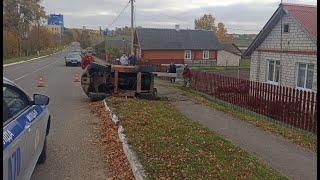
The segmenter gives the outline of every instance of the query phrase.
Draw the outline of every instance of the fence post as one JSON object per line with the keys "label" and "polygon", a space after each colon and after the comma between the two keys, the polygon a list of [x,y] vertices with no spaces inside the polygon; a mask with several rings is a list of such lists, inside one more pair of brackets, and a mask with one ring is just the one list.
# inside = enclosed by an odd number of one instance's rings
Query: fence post
{"label": "fence post", "polygon": [[315,107],[315,111],[313,121],[313,126],[312,130],[314,130],[311,132],[317,133],[317,102],[316,100]]}
{"label": "fence post", "polygon": [[311,113],[309,125],[308,129],[311,133],[313,129],[313,123],[314,115],[315,111],[316,113],[318,112],[316,111],[315,110],[315,94],[313,91],[311,94]]}
{"label": "fence post", "polygon": [[298,106],[299,104],[298,109],[299,109],[298,112],[298,120],[296,124],[296,127],[300,128],[300,124],[302,120],[302,103],[303,105],[302,101],[303,99],[301,98],[303,98],[302,94],[303,94],[301,90],[298,90]]}
{"label": "fence post", "polygon": [[306,113],[305,124],[304,129],[308,131],[309,129],[310,119],[312,118],[310,118],[312,115],[310,109],[310,103],[312,103],[310,97],[311,97],[311,93],[309,92],[307,92],[306,103]]}
{"label": "fence post", "polygon": [[300,127],[301,129],[305,129],[306,119],[307,121],[306,114],[307,114],[306,109],[306,103],[307,103],[306,99],[307,101],[306,97],[307,99],[306,95],[307,95],[306,91],[303,91],[302,104],[301,118]]}

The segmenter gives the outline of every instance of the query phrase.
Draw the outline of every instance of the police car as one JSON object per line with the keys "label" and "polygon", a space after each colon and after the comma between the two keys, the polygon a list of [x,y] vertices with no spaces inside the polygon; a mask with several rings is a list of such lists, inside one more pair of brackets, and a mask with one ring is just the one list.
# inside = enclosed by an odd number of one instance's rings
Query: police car
{"label": "police car", "polygon": [[50,114],[47,108],[49,101],[49,97],[39,94],[34,94],[32,99],[18,86],[6,78],[3,78],[3,180],[15,180],[30,179],[30,178],[37,163],[44,163],[46,156],[46,151],[47,137],[50,127]]}

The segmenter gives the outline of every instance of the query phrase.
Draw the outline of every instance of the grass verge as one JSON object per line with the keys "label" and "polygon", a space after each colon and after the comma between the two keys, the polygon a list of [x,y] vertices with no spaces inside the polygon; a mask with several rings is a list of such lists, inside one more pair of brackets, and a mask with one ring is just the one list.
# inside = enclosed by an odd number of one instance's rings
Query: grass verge
{"label": "grass verge", "polygon": [[44,50],[46,51],[42,51],[38,54],[40,54],[39,56],[36,54],[28,56],[17,57],[6,59],[4,59],[3,64],[8,64],[17,62],[24,61],[34,58],[47,55],[54,53],[63,49],[64,48],[59,48],[58,50],[54,49]]}
{"label": "grass verge", "polygon": [[242,120],[249,122],[257,126],[261,127],[265,130],[277,135],[281,136],[296,144],[300,146],[308,149],[314,152],[317,152],[317,135],[301,130],[287,126],[283,124],[273,122],[264,118],[255,116],[243,111],[237,110],[227,106],[221,104],[217,102],[213,99],[208,96],[202,94],[185,87],[175,84],[175,85],[167,83],[159,83],[163,86],[170,88],[174,88],[180,91],[181,94],[189,97],[195,100],[196,102],[201,103],[215,109],[225,112],[229,113],[235,117]]}
{"label": "grass verge", "polygon": [[254,156],[235,146],[231,143],[198,123],[191,121],[181,114],[165,100],[154,101],[139,99],[129,99],[113,97],[106,100],[108,105],[118,115],[125,130],[125,134],[145,169],[149,179],[245,179],[287,179],[278,172],[265,164]]}

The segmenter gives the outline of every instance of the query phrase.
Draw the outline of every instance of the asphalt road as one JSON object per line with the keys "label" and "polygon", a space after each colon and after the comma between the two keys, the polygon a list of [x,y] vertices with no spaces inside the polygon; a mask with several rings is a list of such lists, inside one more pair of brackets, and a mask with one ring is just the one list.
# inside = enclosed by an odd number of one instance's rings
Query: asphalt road
{"label": "asphalt road", "polygon": [[[14,81],[26,91],[30,95],[37,93],[41,93],[50,96],[49,109],[51,113],[51,128],[47,143],[47,159],[45,163],[41,165],[37,165],[31,178],[33,180],[53,180],[74,179],[78,180],[83,179],[105,179],[110,176],[104,161],[102,150],[97,141],[98,133],[94,126],[99,120],[91,114],[88,108],[89,102],[81,88],[80,82],[74,82],[74,76],[77,72],[81,74],[82,70],[80,67],[65,67],[64,57],[67,51],[64,51],[48,57],[20,64],[4,67],[4,77]],[[37,88],[37,80],[39,76],[43,76],[45,87]]]}

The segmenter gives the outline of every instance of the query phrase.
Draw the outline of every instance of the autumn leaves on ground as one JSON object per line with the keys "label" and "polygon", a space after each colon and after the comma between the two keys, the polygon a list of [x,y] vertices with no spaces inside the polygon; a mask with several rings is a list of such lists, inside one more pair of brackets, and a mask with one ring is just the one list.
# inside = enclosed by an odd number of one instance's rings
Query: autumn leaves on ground
{"label": "autumn leaves on ground", "polygon": [[[208,179],[285,179],[281,174],[267,166],[261,161],[222,138],[218,135],[197,123],[193,122],[182,115],[170,105],[168,101],[164,99],[155,101],[138,99],[129,99],[112,97],[106,100],[112,111],[118,115],[120,122],[123,126],[129,143],[141,162],[149,179],[174,179],[178,178],[197,179],[206,177]],[[121,144],[118,139],[117,129],[106,112],[102,102],[96,102],[91,104],[92,110],[100,117],[101,121],[99,125],[101,132],[101,139],[104,145],[104,149],[109,167],[114,171],[116,178],[133,178],[130,168],[123,152]]]}
{"label": "autumn leaves on ground", "polygon": [[118,129],[113,123],[109,115],[106,111],[105,107],[102,101],[97,102],[90,103],[90,108],[91,112],[98,116],[101,119],[97,126],[100,131],[100,142],[102,145],[104,156],[106,159],[107,165],[113,173],[113,179],[134,179],[133,175],[131,171],[129,163],[127,160],[122,148],[122,145],[118,138]]}
{"label": "autumn leaves on ground", "polygon": [[265,130],[270,132],[276,135],[281,136],[296,144],[300,146],[308,149],[314,152],[317,152],[317,135],[304,131],[297,129],[292,128],[282,124],[278,124],[271,121],[263,118],[259,118],[253,115],[246,113],[242,111],[238,111],[220,104],[215,101],[207,96],[191,90],[191,89],[183,87],[176,85],[166,83],[160,84],[169,88],[173,88],[180,91],[181,94],[191,98],[196,102],[207,106],[214,109],[232,114],[236,118],[246,121],[262,128]]}

